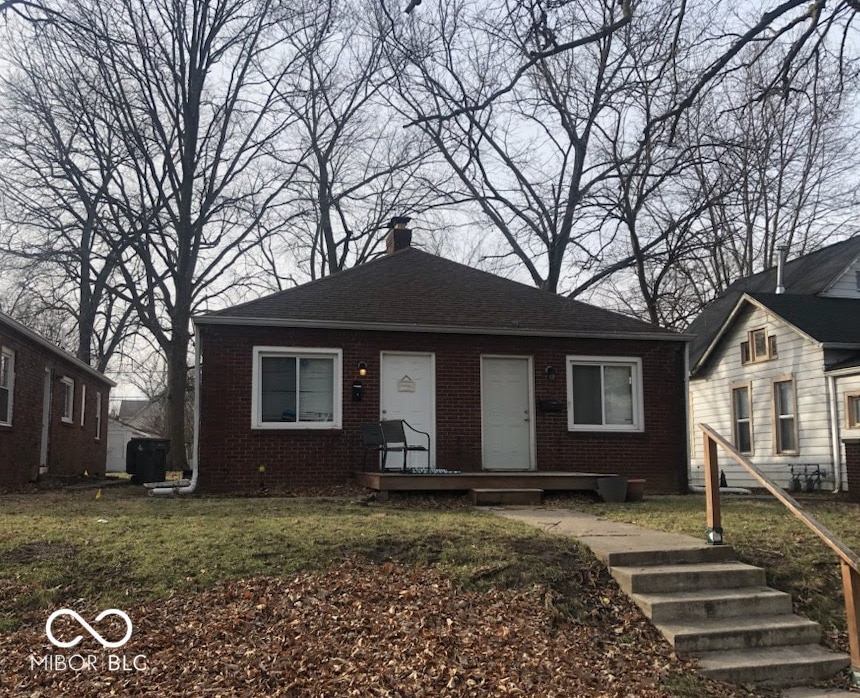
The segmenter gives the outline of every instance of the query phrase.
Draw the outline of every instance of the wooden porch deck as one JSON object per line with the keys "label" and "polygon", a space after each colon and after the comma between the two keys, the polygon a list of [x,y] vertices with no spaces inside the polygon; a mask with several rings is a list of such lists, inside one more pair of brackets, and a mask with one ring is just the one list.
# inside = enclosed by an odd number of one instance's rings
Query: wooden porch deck
{"label": "wooden porch deck", "polygon": [[396,491],[468,491],[474,489],[537,489],[549,491],[597,490],[597,478],[606,477],[607,473],[547,472],[514,472],[408,473],[372,471],[356,471],[354,475],[356,483],[370,489],[383,492]]}

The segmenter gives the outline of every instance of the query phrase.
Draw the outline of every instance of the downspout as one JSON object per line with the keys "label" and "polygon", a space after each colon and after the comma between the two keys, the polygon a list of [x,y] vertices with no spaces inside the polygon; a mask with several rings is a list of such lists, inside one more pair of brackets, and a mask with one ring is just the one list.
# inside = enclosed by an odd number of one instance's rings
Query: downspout
{"label": "downspout", "polygon": [[836,389],[836,377],[831,375],[827,377],[827,384],[830,395],[830,399],[828,409],[830,419],[831,435],[831,447],[833,459],[834,479],[834,488],[833,492],[837,493],[841,491],[842,480],[841,445],[839,430],[838,411],[838,397]]}
{"label": "downspout", "polygon": [[690,343],[685,341],[684,348],[684,384],[687,419],[687,426],[685,430],[686,448],[686,462],[687,480],[686,484],[688,489],[692,480],[692,442],[691,435],[694,428],[692,411],[693,409],[690,393],[690,376],[689,353]]}
{"label": "downspout", "polygon": [[184,486],[160,487],[150,490],[150,495],[164,495],[193,494],[196,490],[198,479],[199,455],[200,411],[201,367],[201,358],[200,335],[197,331],[195,347],[195,364],[194,429],[192,465],[192,476],[189,484]]}

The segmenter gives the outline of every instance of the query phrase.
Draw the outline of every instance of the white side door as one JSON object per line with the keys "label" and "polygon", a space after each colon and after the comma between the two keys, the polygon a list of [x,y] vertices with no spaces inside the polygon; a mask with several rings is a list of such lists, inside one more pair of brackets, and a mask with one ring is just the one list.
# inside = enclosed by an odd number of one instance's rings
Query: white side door
{"label": "white side door", "polygon": [[481,363],[482,433],[483,468],[489,470],[527,471],[534,469],[534,433],[532,415],[533,394],[532,375],[532,362],[530,357],[498,357],[484,356]]}
{"label": "white side door", "polygon": [[[416,429],[430,434],[430,454],[422,452],[408,453],[407,462],[408,467],[422,468],[435,467],[435,356],[429,353],[381,352],[380,403],[381,419],[402,419]],[[395,453],[388,456],[387,468],[402,468],[402,454]],[[410,444],[426,445],[426,437],[410,433],[407,427],[406,434]]]}

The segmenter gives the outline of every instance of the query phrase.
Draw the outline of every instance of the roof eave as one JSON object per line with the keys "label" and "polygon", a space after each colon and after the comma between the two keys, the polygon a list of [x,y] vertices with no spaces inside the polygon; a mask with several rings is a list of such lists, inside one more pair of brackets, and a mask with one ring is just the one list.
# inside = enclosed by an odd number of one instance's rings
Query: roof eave
{"label": "roof eave", "polygon": [[219,325],[277,327],[289,327],[315,329],[329,329],[458,334],[477,334],[484,335],[562,337],[589,339],[614,339],[656,341],[677,341],[688,342],[692,340],[692,335],[674,334],[662,332],[576,332],[543,328],[484,327],[390,323],[372,323],[351,321],[317,320],[286,318],[269,318],[214,316],[198,316],[193,318],[194,325]]}
{"label": "roof eave", "polygon": [[91,376],[109,385],[111,388],[116,387],[117,384],[100,372],[66,351],[54,345],[46,339],[28,328],[4,313],[0,313],[0,320],[8,325],[14,330],[21,334],[31,341],[48,350],[53,354],[71,363],[79,369],[87,373]]}

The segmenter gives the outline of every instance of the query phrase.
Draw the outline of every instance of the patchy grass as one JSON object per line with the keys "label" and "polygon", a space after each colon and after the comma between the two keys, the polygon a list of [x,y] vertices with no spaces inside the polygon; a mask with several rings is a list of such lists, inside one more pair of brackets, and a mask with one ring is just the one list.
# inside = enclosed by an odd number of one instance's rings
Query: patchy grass
{"label": "patchy grass", "polygon": [[[831,640],[838,636],[840,645],[845,646],[845,619],[840,568],[837,556],[782,505],[772,497],[756,497],[724,496],[722,500],[722,519],[725,541],[737,550],[739,558],[748,563],[763,567],[767,570],[768,584],[792,595],[797,612],[821,623]],[[611,504],[596,503],[584,508],[591,513],[660,530],[689,534],[704,539],[705,525],[705,503],[702,494],[669,497],[650,497],[641,503]],[[801,502],[805,509],[841,539],[850,548],[860,552],[860,505],[845,502],[828,495],[805,496]]]}
{"label": "patchy grass", "polygon": [[205,590],[224,580],[322,570],[351,555],[377,562],[392,560],[409,565],[438,566],[462,586],[479,590],[491,587],[523,588],[541,583],[554,589],[563,613],[575,617],[581,612],[576,589],[584,575],[600,574],[600,566],[573,541],[557,539],[534,529],[467,509],[440,510],[369,506],[357,503],[276,498],[246,499],[184,499],[144,497],[136,489],[110,488],[97,501],[92,491],[60,492],[0,498],[0,631],[17,628],[23,614],[81,599],[106,607],[166,598],[175,593]]}

